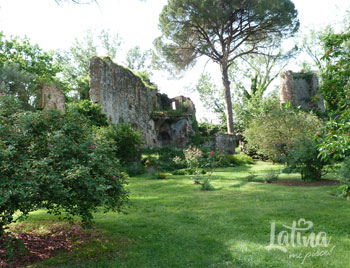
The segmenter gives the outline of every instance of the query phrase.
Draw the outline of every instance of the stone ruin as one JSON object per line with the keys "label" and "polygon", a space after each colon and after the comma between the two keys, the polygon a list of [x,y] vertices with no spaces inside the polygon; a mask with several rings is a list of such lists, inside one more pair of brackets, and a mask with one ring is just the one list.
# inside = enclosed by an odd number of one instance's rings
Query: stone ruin
{"label": "stone ruin", "polygon": [[[181,147],[185,147],[190,141],[190,137],[196,134],[193,127],[196,121],[195,115],[196,111],[195,106],[191,99],[183,96],[179,96],[174,98],[170,98],[165,94],[160,94],[154,85],[144,80],[129,69],[116,64],[109,58],[94,57],[90,61],[90,98],[93,103],[98,104],[102,106],[102,111],[112,123],[116,124],[123,123],[129,123],[136,129],[140,130],[143,134],[146,147],[156,147],[170,145],[175,145]],[[40,109],[55,109],[65,112],[65,98],[61,89],[52,84],[44,84],[38,88],[37,93],[39,102],[37,107]],[[217,133],[208,146],[214,146],[217,151],[234,154],[236,144],[237,140],[235,135]]]}
{"label": "stone ruin", "polygon": [[295,73],[291,71],[288,71],[281,74],[281,78],[280,101],[282,105],[289,102],[294,106],[299,106],[303,109],[308,110],[319,110],[323,112],[325,111],[324,103],[323,98],[319,92],[319,83],[317,75],[313,73]]}
{"label": "stone ruin", "polygon": [[38,102],[37,107],[38,109],[59,110],[64,113],[66,108],[65,101],[65,97],[61,89],[55,85],[53,84],[43,84],[38,87],[37,92]]}
{"label": "stone ruin", "polygon": [[192,101],[188,98],[181,96],[171,99],[164,94],[160,94],[155,86],[146,82],[140,77],[134,74],[131,70],[116,64],[109,58],[94,57],[90,61],[90,98],[92,102],[102,106],[102,112],[106,114],[108,118],[112,123],[116,124],[124,122],[132,124],[133,127],[142,131],[145,142],[147,147],[170,145],[185,146],[190,140],[190,136],[195,133],[192,126],[195,121],[195,107]]}

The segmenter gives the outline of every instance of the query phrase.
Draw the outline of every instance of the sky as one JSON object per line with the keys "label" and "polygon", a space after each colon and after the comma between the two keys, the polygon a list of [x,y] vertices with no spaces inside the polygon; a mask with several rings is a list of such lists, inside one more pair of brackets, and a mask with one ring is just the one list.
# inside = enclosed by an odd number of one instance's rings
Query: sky
{"label": "sky", "polygon": [[[60,6],[53,0],[0,0],[0,30],[7,35],[27,36],[45,50],[58,49],[68,49],[75,37],[81,36],[86,30],[91,29],[101,30],[108,29],[113,33],[118,33],[123,39],[124,52],[129,48],[137,45],[144,49],[153,48],[152,41],[161,34],[158,28],[158,17],[167,0],[148,0],[144,1],[132,0],[98,0],[99,4],[81,5],[67,4]],[[334,25],[341,20],[345,9],[350,7],[350,0],[292,0],[297,8],[301,27],[305,31],[311,28],[324,26],[330,23]],[[187,90],[194,86],[199,76],[204,70],[204,60],[197,67],[190,71],[181,80],[168,80],[165,73],[155,73],[153,80],[159,87],[161,93],[166,93],[171,97],[182,95],[191,96],[197,108],[197,117],[201,118],[205,117],[205,110],[201,105],[197,95]],[[219,67],[211,64],[205,66],[219,82],[220,80]],[[296,72],[296,66],[292,64],[286,67]],[[122,57],[116,59],[117,63],[122,61]]]}

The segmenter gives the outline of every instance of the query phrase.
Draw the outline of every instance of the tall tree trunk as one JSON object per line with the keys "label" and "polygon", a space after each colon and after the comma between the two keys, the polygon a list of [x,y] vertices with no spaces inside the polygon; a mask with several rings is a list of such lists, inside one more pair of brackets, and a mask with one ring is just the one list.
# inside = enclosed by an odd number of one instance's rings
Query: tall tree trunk
{"label": "tall tree trunk", "polygon": [[224,94],[226,106],[226,113],[227,125],[228,133],[233,135],[234,131],[233,117],[232,108],[232,103],[230,86],[230,82],[228,76],[228,66],[226,61],[224,61],[220,63],[220,65],[222,74],[222,78],[224,89]]}

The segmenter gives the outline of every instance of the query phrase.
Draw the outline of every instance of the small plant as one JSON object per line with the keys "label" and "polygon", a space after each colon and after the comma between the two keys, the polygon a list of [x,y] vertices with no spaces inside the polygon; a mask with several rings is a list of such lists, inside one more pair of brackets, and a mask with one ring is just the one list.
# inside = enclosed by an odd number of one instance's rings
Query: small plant
{"label": "small plant", "polygon": [[166,179],[166,175],[165,173],[160,171],[157,167],[152,167],[148,169],[148,178],[151,179],[161,180]]}
{"label": "small plant", "polygon": [[210,183],[209,181],[205,181],[202,185],[201,183],[201,190],[206,191],[214,191],[215,189]]}
{"label": "small plant", "polygon": [[251,174],[246,177],[246,178],[248,182],[255,182],[258,175],[256,174]]}
{"label": "small plant", "polygon": [[265,183],[271,183],[278,180],[279,174],[274,173],[276,172],[270,171],[269,173],[265,174],[264,178],[263,179]]}
{"label": "small plant", "polygon": [[201,160],[203,153],[199,148],[190,146],[188,148],[183,150],[184,156],[185,156],[185,160],[187,167],[193,171],[193,176],[191,177],[195,182],[200,180],[201,170],[200,168]]}
{"label": "small plant", "polygon": [[217,166],[217,162],[221,161],[220,160],[216,161],[214,152],[210,152],[210,156],[208,160],[209,160],[207,164],[207,169],[208,169],[207,173],[206,178],[202,184],[201,182],[202,188],[202,190],[211,191],[215,190],[215,188],[210,184],[210,180],[213,174],[214,173]]}

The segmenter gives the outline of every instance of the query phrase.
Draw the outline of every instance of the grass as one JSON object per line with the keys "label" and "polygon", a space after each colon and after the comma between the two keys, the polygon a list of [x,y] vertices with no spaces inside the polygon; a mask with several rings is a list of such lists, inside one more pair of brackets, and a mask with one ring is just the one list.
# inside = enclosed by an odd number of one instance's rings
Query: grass
{"label": "grass", "polygon": [[[114,267],[147,268],[155,267],[218,268],[224,267],[237,268],[344,268],[349,267],[350,233],[349,225],[350,219],[350,203],[336,196],[337,186],[317,187],[290,187],[251,182],[247,178],[250,173],[262,174],[281,169],[281,166],[262,162],[252,165],[220,169],[214,174],[212,183],[216,190],[210,192],[200,191],[200,186],[194,185],[188,176],[172,176],[167,173],[167,180],[147,180],[146,175],[130,178],[131,204],[127,215],[111,213],[95,213],[95,228],[106,235],[107,240],[93,242],[72,252],[62,253],[55,257],[29,267]],[[270,240],[271,223],[276,223],[276,234],[285,229],[282,224],[290,226],[301,218],[314,222],[312,229],[303,235],[308,235],[312,232],[325,232],[331,239],[330,246],[326,248],[297,247],[287,246],[288,253],[276,250],[266,250]],[[50,225],[55,218],[42,211],[31,214],[27,224]],[[289,254],[298,254],[303,258],[307,254],[318,250],[328,250],[330,256],[316,257],[307,257],[302,265],[303,259],[293,257]],[[282,174],[279,179],[296,178],[296,174],[286,175]],[[335,245],[334,251],[329,251]]]}

